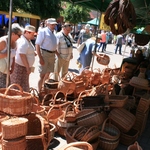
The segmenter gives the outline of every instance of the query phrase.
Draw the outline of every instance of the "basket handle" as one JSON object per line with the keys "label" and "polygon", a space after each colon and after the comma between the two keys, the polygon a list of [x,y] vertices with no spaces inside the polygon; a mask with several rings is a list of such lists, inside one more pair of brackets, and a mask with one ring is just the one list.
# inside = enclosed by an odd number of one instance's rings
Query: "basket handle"
{"label": "basket handle", "polygon": [[[49,115],[51,112],[51,111],[56,107],[52,106],[47,113],[47,117],[46,115],[47,120],[49,120]],[[59,108],[61,110],[62,110],[60,106]]]}
{"label": "basket handle", "polygon": [[66,107],[63,117],[64,115],[63,120],[64,122],[66,117],[66,116],[69,109],[70,108],[72,108],[73,112],[76,113],[75,109],[73,105],[74,104],[70,104]]}
{"label": "basket handle", "polygon": [[[79,142],[74,142],[67,144],[64,148],[64,150],[68,150],[70,149],[70,147],[73,147],[76,146],[74,147],[79,146],[86,146],[86,149],[89,150],[93,150],[93,147],[91,146],[92,145],[87,142],[81,141]],[[69,149],[68,149],[68,148],[69,148]]]}
{"label": "basket handle", "polygon": [[56,99],[58,94],[61,93],[64,95],[64,101],[68,101],[67,100],[66,96],[67,98],[66,94],[65,94],[61,91],[57,91],[55,95],[54,94],[54,99],[53,104],[57,103],[56,102]]}
{"label": "basket handle", "polygon": [[87,135],[94,129],[98,129],[98,126],[95,125],[90,127],[82,138],[81,141],[84,140]]}
{"label": "basket handle", "polygon": [[110,119],[108,118],[106,118],[103,123],[102,126],[101,132],[102,131],[103,132],[107,121]]}
{"label": "basket handle", "polygon": [[7,95],[11,87],[15,86],[18,87],[19,91],[20,89],[21,95],[23,95],[23,91],[22,87],[18,84],[11,84],[6,90],[4,94],[5,95]]}
{"label": "basket handle", "polygon": [[[44,105],[44,103],[47,99],[48,96],[49,100],[48,98],[48,101],[53,98],[53,94],[51,93],[47,94],[46,94],[42,100],[41,105]],[[49,97],[50,95],[51,97],[49,99]]]}
{"label": "basket handle", "polygon": [[79,130],[83,128],[83,126],[79,126],[72,135],[72,138],[74,138],[74,137],[78,131]]}

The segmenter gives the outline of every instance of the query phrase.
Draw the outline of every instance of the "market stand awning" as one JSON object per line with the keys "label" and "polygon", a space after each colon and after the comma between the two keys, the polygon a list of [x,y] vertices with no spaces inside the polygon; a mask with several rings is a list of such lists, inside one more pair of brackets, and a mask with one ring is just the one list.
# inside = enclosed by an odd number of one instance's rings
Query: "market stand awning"
{"label": "market stand awning", "polygon": [[[23,17],[28,18],[39,19],[40,20],[41,19],[40,16],[35,15],[27,13],[23,13],[13,12],[12,15],[18,17]],[[0,15],[1,14],[9,15],[9,12],[4,11],[0,11]]]}
{"label": "market stand awning", "polygon": [[95,18],[87,22],[88,24],[97,26],[98,24],[99,26],[99,19],[97,18]]}

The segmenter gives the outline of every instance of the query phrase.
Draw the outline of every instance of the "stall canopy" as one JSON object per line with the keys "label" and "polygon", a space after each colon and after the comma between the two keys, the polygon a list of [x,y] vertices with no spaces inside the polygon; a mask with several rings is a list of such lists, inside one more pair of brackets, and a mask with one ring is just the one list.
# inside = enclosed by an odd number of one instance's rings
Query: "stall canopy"
{"label": "stall canopy", "polygon": [[[35,15],[27,13],[25,13],[13,12],[12,15],[18,17],[23,17],[28,18],[39,19],[40,21],[40,16]],[[4,14],[9,16],[9,12],[4,11],[0,11],[0,14]]]}
{"label": "stall canopy", "polygon": [[[135,9],[137,17],[137,25],[145,25],[150,24],[150,0],[130,0],[132,3]],[[107,8],[109,4],[112,0],[63,0],[65,1],[73,3],[74,5],[76,4],[87,7],[91,9],[96,10],[101,12],[105,12],[105,11]]]}
{"label": "stall canopy", "polygon": [[98,24],[99,26],[99,19],[97,18],[95,18],[87,22],[88,24],[97,26]]}

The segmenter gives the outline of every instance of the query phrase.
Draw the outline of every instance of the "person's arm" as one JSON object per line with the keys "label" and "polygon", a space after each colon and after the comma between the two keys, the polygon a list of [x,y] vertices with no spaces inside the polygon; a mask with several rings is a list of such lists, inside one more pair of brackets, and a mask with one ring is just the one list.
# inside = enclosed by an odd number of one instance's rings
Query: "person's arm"
{"label": "person's arm", "polygon": [[19,54],[23,63],[27,70],[27,73],[30,74],[31,73],[31,69],[28,62],[26,55],[27,54]]}
{"label": "person's arm", "polygon": [[40,45],[36,44],[36,51],[39,58],[39,61],[41,65],[45,65],[44,64],[43,56],[41,54]]}
{"label": "person's arm", "polygon": [[6,47],[6,42],[4,41],[0,41],[0,54],[0,58],[6,58],[7,56],[7,50],[5,53],[1,53],[1,51],[5,49]]}

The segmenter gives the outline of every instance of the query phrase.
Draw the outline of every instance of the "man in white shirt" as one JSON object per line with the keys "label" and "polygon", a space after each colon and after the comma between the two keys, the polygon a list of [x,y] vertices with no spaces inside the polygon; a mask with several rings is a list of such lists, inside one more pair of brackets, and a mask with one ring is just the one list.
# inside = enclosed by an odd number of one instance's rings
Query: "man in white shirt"
{"label": "man in white shirt", "polygon": [[38,82],[38,90],[40,93],[42,86],[43,86],[45,81],[49,76],[50,73],[53,72],[54,72],[55,54],[56,52],[57,42],[56,37],[54,33],[55,27],[57,24],[56,19],[54,18],[50,18],[46,20],[47,26],[39,31],[37,36],[35,44],[36,44],[36,49],[39,59],[39,68],[40,78]]}

